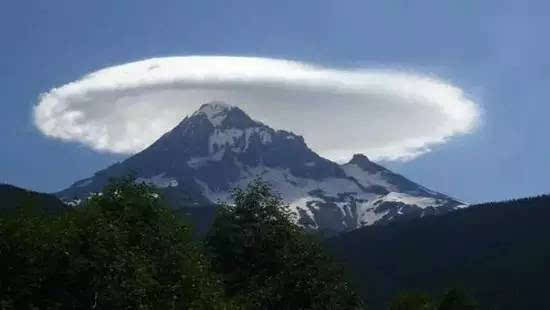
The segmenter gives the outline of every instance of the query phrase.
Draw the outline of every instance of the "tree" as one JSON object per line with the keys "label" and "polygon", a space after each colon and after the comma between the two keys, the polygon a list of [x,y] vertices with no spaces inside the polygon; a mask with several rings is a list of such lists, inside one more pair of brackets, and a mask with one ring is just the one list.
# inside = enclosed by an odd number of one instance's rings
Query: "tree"
{"label": "tree", "polygon": [[209,309],[227,309],[220,280],[211,272],[209,262],[201,250],[192,240],[190,228],[175,217],[170,209],[165,206],[160,197],[151,187],[136,183],[129,177],[106,186],[101,195],[95,195],[80,207],[55,217],[36,216],[24,214],[0,220],[0,308],[5,309]]}
{"label": "tree", "polygon": [[477,304],[465,291],[460,289],[455,288],[447,291],[443,296],[439,304],[438,310],[475,310],[479,309]]}
{"label": "tree", "polygon": [[428,295],[424,293],[410,292],[412,293],[405,293],[401,294],[391,301],[390,305],[389,310],[437,310],[436,306],[432,298]]}
{"label": "tree", "polygon": [[445,292],[441,298],[436,302],[430,295],[420,292],[410,292],[401,294],[392,300],[390,304],[389,310],[475,310],[479,309],[476,302],[463,290],[454,288]]}
{"label": "tree", "polygon": [[216,270],[223,275],[228,294],[252,309],[355,309],[361,306],[361,300],[344,278],[343,269],[326,253],[318,240],[307,234],[292,222],[292,216],[288,206],[284,205],[279,197],[271,192],[269,185],[258,179],[251,183],[245,190],[237,189],[233,192],[234,204],[223,204],[206,239],[211,252]]}

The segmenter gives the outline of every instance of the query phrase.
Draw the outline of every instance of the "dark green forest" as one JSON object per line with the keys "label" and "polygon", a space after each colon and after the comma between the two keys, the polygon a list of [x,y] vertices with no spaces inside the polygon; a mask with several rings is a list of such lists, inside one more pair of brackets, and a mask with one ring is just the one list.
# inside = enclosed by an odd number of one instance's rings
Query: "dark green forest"
{"label": "dark green forest", "polygon": [[476,298],[482,309],[550,309],[550,301],[544,297],[550,275],[550,196],[536,197],[496,203],[481,204],[440,216],[422,218],[403,223],[395,223],[391,225],[366,227],[337,237],[327,241],[332,251],[353,273],[354,281],[359,287],[360,293],[372,309],[384,309],[392,297],[402,293],[419,291],[437,295],[452,287],[461,288]]}
{"label": "dark green forest", "polygon": [[0,184],[0,215],[12,212],[17,209],[26,206],[32,206],[42,212],[50,214],[58,213],[67,209],[67,206],[62,203],[58,198],[53,195],[34,192],[30,191],[6,184]]}
{"label": "dark green forest", "polygon": [[[174,212],[155,189],[128,178],[114,181],[79,207],[68,208],[53,196],[3,186],[0,222],[0,309],[379,309],[402,310],[493,309],[550,309],[543,292],[549,274],[550,230],[546,222],[550,215],[549,196],[475,206],[446,215],[381,226],[367,227],[325,241],[293,224],[292,216],[280,198],[272,193],[268,184],[257,180],[243,190],[235,189],[232,204],[224,204],[204,215],[191,209]],[[200,232],[195,231],[192,223],[199,217]]]}
{"label": "dark green forest", "polygon": [[245,190],[236,190],[234,194],[235,204],[221,206],[210,231],[200,241],[193,237],[191,225],[175,214],[153,188],[125,179],[108,185],[100,195],[95,195],[79,207],[53,214],[49,213],[34,205],[40,199],[26,199],[12,212],[4,213],[0,221],[0,309],[361,309],[362,301],[345,278],[342,268],[324,250],[318,240],[293,224],[280,199],[271,193],[269,186],[259,181],[253,183]]}

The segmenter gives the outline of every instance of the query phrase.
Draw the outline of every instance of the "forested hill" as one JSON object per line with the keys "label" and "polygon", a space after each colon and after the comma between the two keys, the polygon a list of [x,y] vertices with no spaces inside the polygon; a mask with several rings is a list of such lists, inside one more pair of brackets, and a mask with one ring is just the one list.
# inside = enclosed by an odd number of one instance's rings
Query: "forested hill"
{"label": "forested hill", "polygon": [[7,212],[21,207],[30,206],[39,206],[41,210],[49,213],[53,213],[68,208],[58,198],[53,195],[35,192],[23,189],[12,185],[4,184],[0,184],[0,212]]}
{"label": "forested hill", "polygon": [[550,309],[550,300],[546,296],[546,289],[550,273],[550,195],[503,202],[482,204],[441,216],[424,218],[390,225],[366,227],[331,239],[327,242],[338,258],[344,261],[360,286],[361,293],[373,310],[385,309],[385,302],[400,292],[422,290],[436,295],[449,286],[465,288],[479,300],[482,309]]}

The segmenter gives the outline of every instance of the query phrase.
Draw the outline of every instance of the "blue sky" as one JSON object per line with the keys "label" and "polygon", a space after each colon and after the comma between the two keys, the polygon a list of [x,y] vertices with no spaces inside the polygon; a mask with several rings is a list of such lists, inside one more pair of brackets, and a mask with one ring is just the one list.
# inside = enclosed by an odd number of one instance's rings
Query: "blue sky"
{"label": "blue sky", "polygon": [[96,152],[75,143],[65,143],[44,137],[32,124],[32,109],[41,93],[79,78],[85,74],[105,67],[153,57],[196,54],[237,55],[283,58],[331,66],[370,66],[400,68],[438,76],[462,88],[482,107],[482,125],[471,134],[454,138],[448,143],[434,147],[433,151],[412,161],[384,163],[389,167],[426,186],[464,200],[473,202],[504,199],[550,192],[550,146],[548,142],[550,106],[547,91],[550,87],[550,44],[547,39],[547,31],[550,27],[550,3],[529,1],[340,1],[151,1],[13,1],[4,5],[0,15],[0,108],[0,181],[42,191],[57,191],[124,157]]}

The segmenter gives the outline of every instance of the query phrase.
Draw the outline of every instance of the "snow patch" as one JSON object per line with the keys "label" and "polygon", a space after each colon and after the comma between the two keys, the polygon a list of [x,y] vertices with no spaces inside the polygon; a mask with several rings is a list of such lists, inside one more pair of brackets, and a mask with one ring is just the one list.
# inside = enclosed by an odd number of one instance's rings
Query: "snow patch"
{"label": "snow patch", "polygon": [[[372,225],[384,218],[391,212],[396,211],[399,216],[406,212],[401,206],[397,206],[398,210],[380,209],[379,205],[383,202],[400,202],[407,205],[413,205],[423,209],[429,207],[438,207],[447,201],[433,198],[414,196],[409,194],[394,192],[384,195],[364,191],[363,186],[377,185],[389,187],[378,173],[374,174],[369,174],[355,165],[346,165],[346,174],[355,178],[357,182],[347,177],[331,177],[320,180],[298,177],[292,174],[289,169],[275,168],[263,166],[249,167],[237,162],[241,168],[241,178],[228,186],[232,188],[236,187],[244,188],[258,176],[270,183],[274,192],[280,195],[284,202],[288,204],[296,222],[298,223],[300,212],[312,220],[312,224],[306,225],[312,228],[319,228],[313,211],[317,210],[320,203],[332,203],[340,210],[342,218],[342,225],[351,229],[368,225]],[[231,203],[231,196],[229,191],[209,188],[207,184],[199,179],[194,179],[201,186],[203,195],[213,202],[224,202]],[[355,225],[349,225],[349,218],[356,221]]]}
{"label": "snow patch", "polygon": [[[370,193],[366,193],[354,182],[345,178],[327,178],[322,181],[297,177],[291,174],[289,169],[272,168],[263,166],[258,166],[243,170],[240,180],[230,185],[230,187],[237,187],[244,188],[253,180],[258,176],[270,183],[275,193],[279,194],[284,201],[289,204],[293,213],[298,214],[298,209],[302,209],[314,220],[313,214],[307,204],[312,201],[325,202],[322,197],[314,197],[310,193],[316,191],[321,191],[324,197],[339,198],[338,194],[347,193],[352,193],[356,199],[365,200],[372,200],[380,196]],[[217,191],[209,188],[207,184],[199,179],[195,179],[197,183],[201,186],[203,195],[213,202],[221,201],[224,202],[230,202],[231,194],[226,191]],[[344,205],[349,204],[346,202],[338,205],[345,216]]]}
{"label": "snow patch", "polygon": [[415,205],[423,209],[430,207],[436,207],[440,205],[440,204],[436,199],[428,197],[421,197],[413,196],[405,193],[391,192],[386,195],[378,201],[391,202],[400,202],[409,205]]}
{"label": "snow patch", "polygon": [[74,200],[66,201],[62,201],[67,205],[73,207],[79,206],[82,202],[82,200],[80,199],[72,199]]}
{"label": "snow patch", "polygon": [[221,102],[213,102],[202,105],[199,110],[192,115],[205,114],[208,119],[214,127],[219,127],[225,119],[228,111],[230,111],[233,107],[225,103]]}
{"label": "snow patch", "polygon": [[236,140],[240,138],[243,134],[243,131],[239,129],[228,129],[222,130],[216,129],[213,134],[210,135],[209,140],[209,152],[212,153],[216,152],[220,148],[227,146],[231,146],[235,144]]}
{"label": "snow patch", "polygon": [[[251,127],[244,130],[232,128],[230,129],[215,129],[214,133],[209,138],[209,152],[213,153],[219,150],[220,148],[231,147],[232,151],[237,152],[242,152],[247,150],[250,144],[251,137],[257,135],[258,135],[262,144],[268,144],[272,142],[272,135],[265,128],[259,127]],[[241,140],[244,135],[244,144]]]}
{"label": "snow patch", "polygon": [[395,186],[387,182],[381,172],[374,173],[370,173],[364,170],[356,164],[346,164],[341,166],[347,176],[355,178],[359,183],[365,187],[372,186],[381,186],[385,188],[389,191],[394,191],[398,189]]}
{"label": "snow patch", "polygon": [[272,137],[270,133],[264,128],[260,127],[254,127],[250,128],[245,129],[245,145],[244,150],[248,150],[249,144],[251,137],[257,134],[259,135],[261,143],[263,144],[267,144],[272,142]]}
{"label": "snow patch", "polygon": [[176,179],[168,177],[165,177],[165,173],[161,173],[161,174],[156,175],[149,178],[144,178],[142,177],[136,178],[135,182],[138,183],[144,183],[148,185],[153,185],[159,188],[176,187],[178,186],[178,183]]}
{"label": "snow patch", "polygon": [[221,161],[225,152],[224,148],[220,150],[209,156],[203,157],[195,157],[191,158],[187,161],[187,165],[193,169],[197,169],[211,162]]}
{"label": "snow patch", "polygon": [[391,210],[385,210],[381,212],[377,212],[375,207],[371,207],[370,208],[366,208],[362,209],[358,217],[358,227],[372,225],[374,224],[386,216],[390,211]]}
{"label": "snow patch", "polygon": [[[299,209],[304,211],[310,219],[314,222],[315,222],[315,218],[314,214],[311,209],[314,208],[318,209],[318,208],[313,202],[310,207],[306,204],[316,201],[322,202],[317,198],[309,196],[307,196],[293,201],[290,205],[297,210]],[[298,214],[297,212],[294,213]]]}
{"label": "snow patch", "polygon": [[207,183],[195,177],[194,180],[201,188],[201,193],[212,202],[215,203],[230,203],[231,201],[231,193],[228,191],[217,191],[210,188]]}

